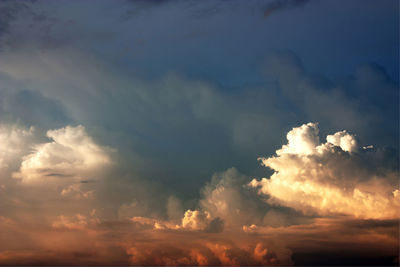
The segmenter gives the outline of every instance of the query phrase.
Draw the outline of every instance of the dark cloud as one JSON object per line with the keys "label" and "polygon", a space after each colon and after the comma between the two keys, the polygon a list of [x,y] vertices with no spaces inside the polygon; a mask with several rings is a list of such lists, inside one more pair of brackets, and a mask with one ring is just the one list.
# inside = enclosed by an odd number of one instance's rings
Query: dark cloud
{"label": "dark cloud", "polygon": [[224,221],[221,219],[217,217],[218,218],[213,219],[206,228],[205,230],[206,232],[215,233],[222,232],[224,228]]}
{"label": "dark cloud", "polygon": [[299,7],[307,4],[311,0],[274,0],[270,2],[272,3],[267,4],[267,5],[264,10],[264,18],[266,19],[272,15],[272,14],[288,9]]}
{"label": "dark cloud", "polygon": [[6,0],[2,0],[0,3],[0,50],[4,49],[16,44],[12,39],[13,32],[11,29],[13,23],[22,17],[28,18],[28,17],[32,19],[37,22],[44,18],[44,17],[32,11],[31,6],[38,1],[34,0],[24,0],[18,1]]}
{"label": "dark cloud", "polygon": [[9,28],[12,21],[16,19],[21,12],[29,10],[29,3],[34,2],[32,1],[14,1],[4,0],[0,2],[0,36],[9,32]]}

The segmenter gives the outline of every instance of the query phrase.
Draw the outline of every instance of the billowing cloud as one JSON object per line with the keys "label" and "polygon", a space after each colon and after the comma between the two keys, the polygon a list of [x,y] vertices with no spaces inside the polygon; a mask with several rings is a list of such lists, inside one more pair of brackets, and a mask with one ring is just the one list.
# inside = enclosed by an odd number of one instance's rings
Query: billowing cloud
{"label": "billowing cloud", "polygon": [[340,147],[343,151],[352,152],[358,150],[358,145],[357,141],[353,135],[348,134],[346,130],[335,133],[334,135],[328,135],[326,138],[327,142],[336,146]]}
{"label": "billowing cloud", "polygon": [[324,215],[333,214],[343,214],[357,218],[372,219],[387,219],[399,217],[400,200],[397,185],[398,170],[388,169],[371,169],[369,162],[380,160],[377,152],[375,157],[368,155],[369,151],[362,150],[358,152],[358,146],[355,137],[344,131],[327,136],[327,142],[320,144],[318,134],[318,125],[314,123],[310,123],[294,128],[287,134],[288,144],[276,151],[277,157],[260,158],[263,165],[275,170],[270,179],[252,180],[249,186],[259,188],[259,194],[269,196],[268,202],[272,204],[284,205],[308,213],[315,213]]}
{"label": "billowing cloud", "polygon": [[185,212],[184,217],[182,220],[182,227],[185,228],[197,230],[198,229],[205,229],[210,221],[211,221],[211,215],[206,211],[201,212],[203,211],[194,210],[196,211],[189,210]]}
{"label": "billowing cloud", "polygon": [[111,159],[106,149],[96,144],[88,134],[83,126],[80,125],[76,127],[67,126],[63,128],[55,130],[48,130],[47,135],[52,141],[44,144],[36,145],[34,152],[24,157],[24,159],[21,165],[20,171],[13,174],[13,177],[21,179],[25,183],[38,183],[47,181],[50,179],[72,179],[76,181],[90,179],[96,179],[103,169],[111,164]]}

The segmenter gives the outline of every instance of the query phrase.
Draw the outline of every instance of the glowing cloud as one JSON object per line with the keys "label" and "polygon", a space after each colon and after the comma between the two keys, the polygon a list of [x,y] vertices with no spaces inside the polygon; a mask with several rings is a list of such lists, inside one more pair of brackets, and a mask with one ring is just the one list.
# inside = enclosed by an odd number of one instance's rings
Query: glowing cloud
{"label": "glowing cloud", "polygon": [[130,219],[133,222],[141,225],[148,226],[156,230],[163,230],[167,229],[176,230],[204,230],[210,228],[210,224],[213,222],[212,218],[209,212],[205,211],[195,210],[187,210],[184,215],[182,219],[180,224],[174,224],[173,222],[144,217],[136,216]]}
{"label": "glowing cloud", "polygon": [[196,230],[201,229],[205,229],[211,220],[211,216],[209,212],[205,211],[201,211],[195,210],[196,211],[188,210],[184,213],[184,217],[182,220],[182,227],[185,228]]}
{"label": "glowing cloud", "polygon": [[273,204],[284,205],[307,213],[330,214],[344,214],[358,218],[387,219],[399,217],[400,199],[395,186],[398,172],[392,170],[378,171],[369,169],[368,162],[364,152],[357,153],[358,147],[355,137],[343,131],[327,136],[327,142],[319,145],[318,126],[314,123],[309,123],[292,129],[287,135],[288,144],[276,151],[277,157],[260,158],[264,166],[270,167],[276,172],[268,179],[264,178],[258,181],[254,178],[248,185],[259,188],[259,194],[270,196],[268,203]]}

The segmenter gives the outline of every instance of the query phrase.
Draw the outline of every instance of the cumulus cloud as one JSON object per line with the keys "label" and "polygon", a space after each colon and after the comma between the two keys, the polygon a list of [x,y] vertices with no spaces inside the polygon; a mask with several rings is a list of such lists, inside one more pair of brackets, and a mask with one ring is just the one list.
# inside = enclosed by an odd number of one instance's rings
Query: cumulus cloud
{"label": "cumulus cloud", "polygon": [[46,136],[53,141],[44,144],[36,145],[34,152],[24,157],[20,170],[12,175],[13,177],[21,179],[25,183],[35,183],[47,181],[51,178],[64,179],[69,178],[75,180],[83,180],[91,178],[95,179],[101,172],[106,167],[111,164],[111,159],[107,152],[107,149],[97,145],[94,141],[86,132],[85,128],[80,125],[75,127],[67,126],[64,128],[48,131]]}
{"label": "cumulus cloud", "polygon": [[263,165],[275,171],[269,179],[253,180],[248,184],[252,187],[259,188],[259,194],[269,196],[268,203],[287,206],[308,213],[315,213],[324,215],[333,214],[343,214],[358,218],[386,219],[399,217],[400,201],[396,181],[399,174],[397,170],[370,169],[368,161],[373,160],[379,160],[378,155],[374,158],[369,155],[367,160],[364,150],[357,154],[358,146],[355,137],[344,131],[327,136],[327,142],[320,144],[318,134],[318,125],[314,123],[310,123],[294,128],[287,134],[288,144],[276,151],[277,157],[260,158]]}
{"label": "cumulus cloud", "polygon": [[199,199],[195,209],[188,209],[183,213],[180,200],[175,197],[169,197],[167,203],[167,214],[168,220],[161,219],[155,214],[152,216],[137,216],[140,214],[148,214],[147,207],[139,202],[133,202],[129,205],[125,204],[120,207],[119,212],[121,218],[128,218],[130,214],[130,220],[156,230],[163,230],[167,229],[179,231],[192,231],[212,233],[216,233],[225,232],[234,229],[241,229],[243,225],[252,224],[272,226],[279,227],[277,226],[307,223],[307,217],[289,208],[277,208],[270,205],[257,195],[255,190],[246,185],[251,179],[247,176],[242,174],[235,168],[230,168],[225,171],[214,174],[211,179],[201,190],[201,198]]}
{"label": "cumulus cloud", "polygon": [[[333,231],[345,231],[354,218],[359,218],[357,225],[371,222],[366,231],[373,231],[369,235],[380,239],[385,248],[377,254],[393,256],[390,247],[395,242],[393,220],[383,220],[396,218],[396,199],[399,195],[395,188],[398,171],[389,164],[382,164],[386,159],[382,152],[374,148],[360,149],[356,136],[344,131],[328,135],[325,142],[320,141],[318,124],[310,123],[292,129],[287,135],[288,142],[276,151],[276,156],[262,159],[263,164],[276,171],[269,179],[253,180],[250,184],[260,190],[247,186],[251,179],[234,168],[214,174],[211,180],[200,191],[200,198],[194,208],[183,211],[186,204],[175,196],[165,195],[165,217],[154,211],[146,196],[135,195],[136,200],[119,207],[117,221],[108,221],[105,216],[99,219],[89,204],[79,210],[75,207],[57,206],[66,208],[61,216],[52,211],[45,215],[51,217],[48,231],[54,231],[61,236],[48,235],[54,240],[63,240],[89,255],[81,262],[121,262],[142,265],[154,264],[161,265],[239,265],[243,264],[264,265],[287,265],[293,263],[291,254],[302,250],[300,244],[305,239],[316,241],[328,236],[330,241],[328,251],[333,251],[341,240],[350,240],[354,246],[365,241],[365,233],[352,226],[352,232],[335,239],[329,233]],[[67,168],[73,175],[64,177],[74,182],[56,193],[62,199],[74,199],[80,207],[83,201],[88,202],[95,196],[89,183],[76,183],[77,178],[96,179],[83,175],[96,167],[107,166],[111,163],[109,151],[95,143],[82,127],[70,127],[49,131],[47,136],[53,140],[38,146],[35,151],[23,159],[38,158],[39,166],[47,166],[46,174],[66,174]],[[33,237],[31,247],[41,246],[42,251],[50,254],[39,256],[49,262],[54,262],[50,252],[59,251],[68,255],[74,251],[64,246],[50,249],[49,242],[42,244],[39,240],[43,235],[31,233]],[[35,258],[10,251],[2,254],[1,262],[12,263],[19,258]],[[348,216],[339,222],[315,219],[307,214],[320,216],[339,214]],[[16,228],[14,221],[5,218],[3,223],[10,233],[20,233],[20,226]],[[99,257],[91,252],[94,243],[100,248],[105,257]],[[40,152],[47,154],[56,161],[47,160]],[[369,242],[367,249],[373,251],[375,245]],[[81,244],[77,243],[83,235],[87,240]],[[89,159],[83,159],[84,155],[93,156]],[[13,237],[7,234],[4,240]],[[65,153],[54,153],[59,149]],[[296,253],[296,263],[300,261]],[[101,202],[98,207],[104,208]],[[38,174],[34,179],[40,179]]]}
{"label": "cumulus cloud", "polygon": [[[385,130],[397,119],[390,119],[389,123],[371,129],[370,125],[384,122],[388,116],[374,112],[364,112],[363,107],[375,107],[373,102],[367,105],[359,99],[349,97],[347,91],[356,92],[351,88],[341,88],[340,84],[332,81],[319,82],[303,68],[301,60],[292,53],[274,53],[267,60],[266,83],[258,87],[247,86],[237,90],[228,90],[204,80],[192,80],[175,73],[166,73],[149,81],[142,77],[120,71],[97,56],[72,49],[60,48],[52,50],[39,51],[35,50],[9,51],[0,55],[3,62],[0,71],[6,81],[11,81],[10,89],[17,87],[29,92],[3,101],[9,103],[4,110],[14,118],[29,122],[41,119],[46,129],[60,127],[56,122],[70,120],[62,124],[79,123],[96,130],[104,140],[120,151],[122,161],[147,179],[159,182],[166,186],[173,184],[179,187],[175,189],[196,194],[200,185],[213,172],[233,165],[245,172],[252,171],[257,167],[253,158],[264,153],[273,153],[280,138],[280,130],[299,121],[321,121],[333,132],[344,128],[357,134],[369,143],[378,145],[396,143],[398,130],[390,131]],[[41,112],[29,119],[29,112],[12,103],[29,102],[25,99],[39,101]],[[374,89],[382,85],[392,93],[390,99],[397,99],[393,80],[387,79],[374,79]],[[369,75],[364,74],[354,77],[357,88],[369,83],[357,81]],[[216,151],[226,153],[227,157],[214,156]],[[383,133],[387,134],[386,138],[372,138]],[[182,178],[190,176],[197,184]],[[163,157],[172,150],[174,157]],[[376,68],[367,72],[376,73]],[[105,113],[104,106],[110,107]],[[111,98],[109,88],[113,88]],[[36,112],[36,106],[30,104]]]}
{"label": "cumulus cloud", "polygon": [[188,210],[187,210],[184,215],[183,219],[182,220],[182,228],[192,229],[194,230],[205,229],[211,220],[211,216],[209,212],[207,211],[202,211],[194,210],[196,211]]}
{"label": "cumulus cloud", "polygon": [[[376,66],[366,65],[357,69],[355,75],[331,81],[326,76],[315,77],[304,69],[300,59],[290,52],[275,52],[267,61],[266,76],[259,76],[249,63],[267,50],[261,43],[250,61],[228,56],[233,50],[227,48],[228,69],[225,61],[215,69],[193,68],[193,62],[207,63],[214,56],[198,57],[198,42],[185,41],[185,50],[173,46],[175,37],[167,33],[141,36],[126,34],[126,29],[143,25],[155,26],[160,20],[152,20],[161,15],[188,14],[167,4],[167,10],[154,10],[146,16],[136,16],[133,22],[114,23],[126,9],[114,4],[100,4],[90,17],[77,14],[71,17],[70,10],[91,5],[88,1],[77,5],[63,2],[64,9],[39,1],[16,3],[3,0],[0,4],[0,122],[11,122],[0,127],[0,264],[117,265],[261,265],[290,264],[291,251],[312,244],[323,247],[327,239],[337,242],[329,251],[335,251],[343,240],[354,246],[367,243],[373,255],[377,246],[396,248],[398,241],[395,220],[382,220],[398,217],[398,154],[367,146],[360,150],[358,142],[367,136],[367,144],[398,144],[398,83]],[[318,124],[310,123],[294,129],[287,134],[288,142],[273,156],[261,160],[275,172],[270,178],[251,182],[254,188],[247,186],[251,179],[239,172],[258,175],[254,158],[263,153],[275,152],[282,129],[301,121],[322,121],[333,134],[320,141]],[[262,5],[266,17],[280,11],[304,5],[308,0],[274,0]],[[203,15],[221,11],[221,3],[188,4],[186,9]],[[332,227],[332,222],[314,218],[335,215],[348,215],[338,226]],[[186,55],[196,55],[195,60],[173,61],[174,51]],[[103,141],[95,141],[82,126],[59,128],[71,124],[84,124]],[[119,149],[118,158],[112,158],[109,149],[99,144],[106,143]],[[223,170],[232,165],[238,167],[214,174],[197,195],[199,189],[214,170]],[[47,140],[33,141],[42,129],[58,129],[47,131]],[[159,40],[166,40],[167,49],[171,54],[159,50]],[[133,44],[127,56],[120,48],[122,44]],[[168,73],[173,68],[199,80],[190,80],[180,73]],[[98,16],[105,17],[108,28],[96,22]],[[177,30],[173,35],[180,35],[189,28],[169,27]],[[36,184],[56,185],[57,190],[49,190]],[[107,170],[113,161],[118,165],[109,176]],[[89,212],[95,208],[102,220],[98,221]],[[246,73],[237,79],[231,74],[241,72],[243,65]],[[348,227],[353,216],[362,219]],[[225,25],[211,34],[224,31]],[[385,153],[393,153],[388,161]],[[282,241],[283,245],[270,244]]]}
{"label": "cumulus cloud", "polygon": [[350,152],[354,152],[358,149],[358,145],[357,141],[353,135],[348,134],[346,130],[335,133],[334,135],[328,135],[326,139],[327,139],[327,142],[339,147],[344,151]]}
{"label": "cumulus cloud", "polygon": [[284,154],[294,154],[307,155],[312,154],[319,143],[319,139],[318,132],[319,132],[317,124],[312,123],[308,123],[297,128],[292,129],[287,135],[288,144],[283,146],[282,145],[282,149],[277,151],[277,155]]}

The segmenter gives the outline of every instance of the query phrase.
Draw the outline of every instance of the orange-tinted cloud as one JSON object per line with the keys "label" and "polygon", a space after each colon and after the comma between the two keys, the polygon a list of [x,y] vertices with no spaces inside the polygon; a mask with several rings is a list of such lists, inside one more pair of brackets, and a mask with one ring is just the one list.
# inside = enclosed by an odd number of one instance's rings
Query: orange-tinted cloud
{"label": "orange-tinted cloud", "polygon": [[[122,205],[115,212],[114,217],[104,212],[107,202],[97,197],[91,183],[77,183],[76,179],[55,189],[44,186],[37,186],[14,179],[2,189],[1,204],[6,213],[0,217],[0,264],[51,264],[84,265],[99,264],[122,265],[259,265],[325,264],[324,259],[337,263],[353,263],[354,259],[396,263],[398,247],[398,218],[395,199],[400,195],[394,188],[396,171],[382,167],[378,173],[364,164],[376,159],[375,165],[380,165],[373,148],[360,149],[356,137],[344,131],[328,136],[326,143],[320,143],[317,124],[310,123],[289,131],[287,144],[277,151],[277,156],[262,159],[263,163],[276,171],[270,179],[254,180],[249,184],[250,178],[241,174],[234,168],[215,174],[201,191],[201,197],[193,208],[183,211],[181,201],[175,197],[169,197],[165,203],[165,214],[147,212],[145,199]],[[68,153],[57,157],[52,145],[45,149],[38,149],[28,159],[38,157],[40,162],[58,172],[68,171],[58,167],[58,163],[67,164],[77,177],[85,172],[79,172],[88,161],[97,166],[99,154],[108,159],[107,150],[93,141],[81,127],[61,130],[53,143],[73,144]],[[42,152],[49,155],[50,159],[43,158]],[[50,160],[56,160],[55,166],[51,167]],[[25,138],[23,134],[17,134],[18,138]],[[363,158],[368,151],[370,158]],[[37,172],[34,179],[41,179]]]}

